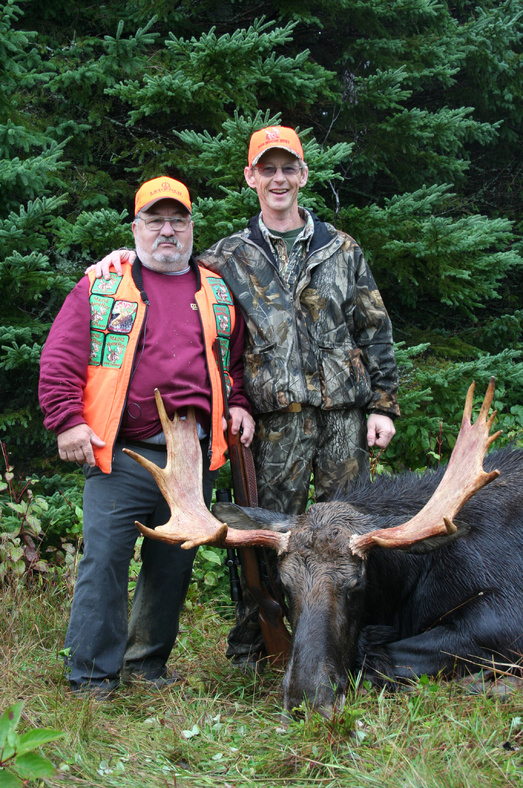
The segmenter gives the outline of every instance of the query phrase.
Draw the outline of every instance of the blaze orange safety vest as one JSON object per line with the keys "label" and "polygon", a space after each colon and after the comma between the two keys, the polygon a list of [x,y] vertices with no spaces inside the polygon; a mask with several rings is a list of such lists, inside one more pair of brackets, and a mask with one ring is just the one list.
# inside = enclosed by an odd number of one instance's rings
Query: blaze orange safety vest
{"label": "blaze orange safety vest", "polygon": [[[84,418],[93,431],[106,442],[103,448],[93,447],[96,464],[104,473],[110,473],[114,445],[121,421],[137,346],[147,308],[132,277],[132,266],[125,266],[122,277],[112,272],[109,280],[97,279],[94,272],[90,272],[91,350],[84,393]],[[197,266],[202,285],[195,295],[202,325],[207,365],[211,386],[211,457],[210,470],[216,470],[224,464],[227,445],[222,426],[222,417],[224,413],[223,389],[220,374],[213,351],[213,346],[216,339],[220,342],[228,392],[232,386],[232,380],[228,372],[229,358],[229,341],[235,325],[235,310],[231,293],[223,280],[211,271]]]}

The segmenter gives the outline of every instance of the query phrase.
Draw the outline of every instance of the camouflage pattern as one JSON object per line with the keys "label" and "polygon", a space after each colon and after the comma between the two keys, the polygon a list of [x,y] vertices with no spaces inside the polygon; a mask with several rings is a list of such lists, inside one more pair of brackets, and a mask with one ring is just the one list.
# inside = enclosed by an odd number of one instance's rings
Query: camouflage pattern
{"label": "camouflage pattern", "polygon": [[264,663],[267,653],[259,621],[259,606],[246,585],[244,573],[240,569],[240,581],[242,593],[242,599],[235,604],[235,624],[229,633],[226,657],[231,660],[232,664],[242,667],[246,666],[254,670],[260,670],[264,667]]}
{"label": "camouflage pattern", "polygon": [[[300,253],[288,270],[288,281],[282,276],[273,249],[260,230],[258,216],[251,220],[247,229],[221,240],[199,258],[204,265],[222,275],[243,310],[247,327],[244,380],[246,391],[256,413],[266,413],[283,409],[293,402],[328,410],[354,408],[381,412],[394,417],[399,412],[396,398],[397,376],[390,320],[361,249],[351,237],[320,221],[311,214],[314,225],[314,237],[307,239],[305,256]],[[304,249],[299,240],[295,247]]]}
{"label": "camouflage pattern", "polygon": [[261,233],[265,240],[271,247],[274,255],[277,259],[279,271],[288,287],[293,285],[302,262],[306,256],[309,249],[311,240],[314,234],[314,222],[310,213],[307,211],[303,218],[306,218],[306,224],[297,236],[290,252],[288,251],[286,242],[279,236],[273,234],[270,229],[266,227],[260,214],[258,220],[258,225]]}
{"label": "camouflage pattern", "polygon": [[[248,228],[222,240],[200,257],[202,264],[224,277],[242,310],[246,323],[246,347],[244,357],[244,385],[256,415],[257,431],[252,445],[261,507],[289,513],[299,513],[305,510],[312,475],[318,501],[329,497],[368,468],[365,412],[377,411],[393,417],[399,414],[397,399],[397,373],[390,320],[361,249],[351,237],[322,222],[303,208],[299,210],[306,224],[287,255],[286,243],[266,229],[260,215],[250,220]],[[242,581],[244,598],[236,607],[236,625],[229,635],[227,655],[235,664],[253,666],[266,653],[258,621],[258,607]],[[295,402],[303,406],[300,413],[281,412]]]}
{"label": "camouflage pattern", "polygon": [[311,477],[314,482],[316,501],[329,500],[341,489],[346,489],[348,483],[368,474],[369,464],[366,443],[366,421],[364,413],[359,410],[327,411],[305,406],[300,413],[272,413],[258,416],[255,439],[251,445],[257,474],[259,507],[291,514],[303,513],[306,508]]}

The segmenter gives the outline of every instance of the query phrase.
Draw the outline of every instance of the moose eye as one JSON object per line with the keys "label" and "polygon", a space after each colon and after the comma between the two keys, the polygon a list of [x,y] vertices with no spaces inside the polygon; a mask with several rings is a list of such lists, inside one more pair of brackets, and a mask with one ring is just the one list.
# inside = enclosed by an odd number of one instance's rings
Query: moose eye
{"label": "moose eye", "polygon": [[359,580],[357,577],[356,578],[352,578],[347,584],[346,588],[346,592],[349,594],[358,586]]}
{"label": "moose eye", "polygon": [[365,574],[362,566],[359,571],[353,574],[350,578],[346,580],[346,585],[345,587],[347,595],[351,595],[355,591],[360,589],[363,585],[364,578]]}

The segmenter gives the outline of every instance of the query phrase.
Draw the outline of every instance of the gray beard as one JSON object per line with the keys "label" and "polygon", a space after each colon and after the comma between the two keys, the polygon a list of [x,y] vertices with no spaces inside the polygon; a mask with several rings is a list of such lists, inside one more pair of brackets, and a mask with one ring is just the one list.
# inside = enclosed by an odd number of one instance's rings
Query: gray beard
{"label": "gray beard", "polygon": [[159,272],[182,271],[188,267],[193,247],[192,240],[186,251],[182,254],[179,249],[178,245],[173,245],[172,249],[167,252],[159,252],[153,249],[152,253],[146,252],[140,243],[135,238],[135,246],[138,257],[144,266],[154,271]]}

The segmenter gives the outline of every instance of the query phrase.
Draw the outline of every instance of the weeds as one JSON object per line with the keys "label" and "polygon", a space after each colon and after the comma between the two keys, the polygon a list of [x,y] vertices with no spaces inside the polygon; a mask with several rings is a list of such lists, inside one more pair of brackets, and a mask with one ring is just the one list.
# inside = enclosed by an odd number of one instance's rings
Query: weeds
{"label": "weeds", "polygon": [[375,786],[391,788],[471,788],[480,784],[495,788],[519,786],[523,778],[523,745],[522,691],[517,689],[505,700],[469,693],[466,686],[421,678],[408,692],[392,694],[356,684],[343,710],[329,720],[311,711],[285,725],[281,721],[281,671],[269,669],[260,677],[249,677],[235,671],[224,657],[231,612],[224,603],[193,599],[192,608],[184,612],[180,637],[170,661],[185,678],[182,683],[156,693],[142,687],[122,689],[107,703],[71,699],[59,656],[69,612],[70,589],[56,576],[22,585],[13,584],[0,588],[0,653],[1,657],[0,714],[16,703],[25,703],[18,728],[19,736],[43,727],[65,732],[65,738],[46,743],[42,754],[56,766],[58,775],[43,777],[29,785],[137,788],[261,788],[342,788]]}
{"label": "weeds", "polygon": [[73,503],[63,491],[54,489],[54,483],[58,477],[42,480],[35,476],[17,478],[5,445],[0,443],[4,471],[0,479],[0,581],[18,583],[53,571],[58,565],[67,568],[71,583],[76,573],[82,525],[82,511],[80,507],[81,492],[83,484],[78,473],[70,478],[68,494],[77,500]]}
{"label": "weeds", "polygon": [[17,729],[24,704],[20,701],[8,708],[0,718],[0,783],[5,788],[21,788],[30,779],[42,778],[54,776],[55,770],[51,761],[35,751],[45,744],[63,737],[65,734],[49,728],[38,728],[18,736]]}
{"label": "weeds", "polygon": [[42,538],[41,515],[48,505],[44,498],[34,496],[32,489],[33,479],[29,478],[17,481],[4,444],[0,444],[5,470],[0,483],[0,492],[2,496],[0,503],[0,518],[2,522],[0,536],[0,581],[7,577],[19,578],[26,572],[43,571],[46,567],[40,562],[38,548]]}

